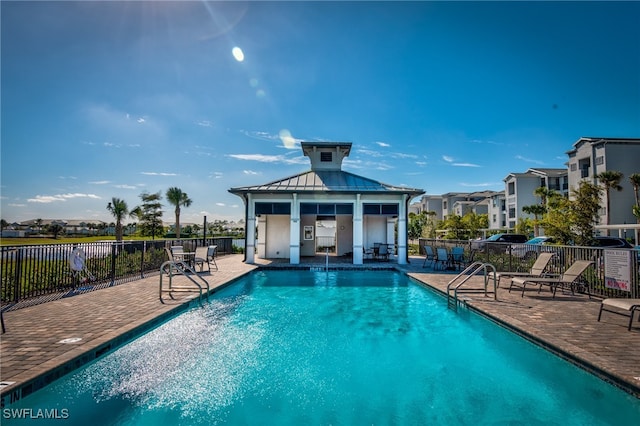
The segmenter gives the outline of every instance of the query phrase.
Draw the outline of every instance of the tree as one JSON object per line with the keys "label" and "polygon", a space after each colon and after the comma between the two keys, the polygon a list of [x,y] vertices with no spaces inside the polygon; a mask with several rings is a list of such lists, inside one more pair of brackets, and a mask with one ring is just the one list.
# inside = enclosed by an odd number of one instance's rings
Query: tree
{"label": "tree", "polygon": [[634,173],[629,176],[629,180],[631,183],[634,191],[635,203],[632,209],[633,214],[637,217],[637,222],[640,223],[640,173]]}
{"label": "tree", "polygon": [[140,217],[141,235],[146,236],[151,236],[154,240],[156,233],[157,233],[163,230],[162,222],[161,218],[163,213],[161,201],[162,197],[160,192],[152,194],[145,192],[140,195],[143,204],[139,207],[142,213]]}
{"label": "tree", "polygon": [[602,188],[585,181],[581,181],[578,189],[572,191],[574,198],[570,204],[568,222],[572,224],[576,244],[586,246],[592,243],[595,228],[594,225],[599,216],[598,213],[600,206],[600,199]]}
{"label": "tree", "polygon": [[540,186],[534,190],[534,195],[535,195],[541,198],[541,204],[544,206],[548,205],[547,204],[549,199],[557,195],[559,195],[555,190],[547,188],[546,186]]}
{"label": "tree", "polygon": [[180,238],[180,220],[181,206],[188,207],[192,204],[192,200],[180,189],[176,187],[172,187],[167,190],[166,195],[167,201],[175,207],[175,228],[176,238]]}
{"label": "tree", "polygon": [[594,232],[594,224],[597,219],[600,206],[600,194],[603,189],[586,181],[581,181],[578,190],[572,190],[574,199],[570,200],[558,194],[549,198],[547,212],[541,223],[546,235],[555,238],[559,244],[567,244],[590,245]]}
{"label": "tree", "polygon": [[453,214],[448,216],[443,223],[443,228],[447,230],[447,235],[446,233],[445,238],[450,239],[458,239],[458,240],[467,238],[468,232],[464,223],[461,216]]}
{"label": "tree", "polygon": [[547,212],[546,204],[536,204],[528,206],[523,206],[521,210],[525,213],[534,215],[533,226],[534,232],[534,236],[539,236],[539,218]]}
{"label": "tree", "polygon": [[4,230],[10,224],[4,219],[0,219],[0,230]]}
{"label": "tree", "polygon": [[618,171],[604,171],[595,176],[596,177],[604,189],[605,200],[606,206],[606,225],[610,225],[610,192],[612,188],[618,191],[622,191],[622,186],[620,185],[620,181],[624,175]]}
{"label": "tree", "polygon": [[115,197],[113,197],[111,202],[109,202],[107,206],[107,210],[113,215],[116,220],[115,229],[115,233],[116,241],[122,241],[123,237],[123,230],[122,221],[125,216],[129,214],[127,203],[123,200]]}
{"label": "tree", "polygon": [[57,239],[59,234],[65,233],[64,232],[64,227],[58,223],[54,223],[49,225],[48,224],[47,231],[53,234],[54,239]]}
{"label": "tree", "polygon": [[477,214],[471,211],[466,213],[462,218],[462,222],[468,231],[467,238],[471,238],[480,237],[480,229],[487,229],[489,226],[488,214]]}

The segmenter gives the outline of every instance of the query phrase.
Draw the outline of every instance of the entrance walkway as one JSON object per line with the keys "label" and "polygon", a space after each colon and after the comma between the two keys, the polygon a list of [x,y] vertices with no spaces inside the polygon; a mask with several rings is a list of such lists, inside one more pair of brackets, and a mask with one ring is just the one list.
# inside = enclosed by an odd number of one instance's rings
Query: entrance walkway
{"label": "entrance walkway", "polygon": [[[0,350],[0,375],[3,407],[31,393],[70,371],[106,353],[195,303],[191,294],[166,304],[160,303],[158,296],[158,275],[148,278],[68,298],[4,313],[8,332],[1,337]],[[625,318],[614,315],[604,315],[602,322],[597,322],[599,303],[582,295],[558,294],[554,301],[548,292],[528,291],[523,299],[518,292],[508,293],[507,289],[498,289],[498,301],[477,294],[466,299],[468,307],[485,315],[573,361],[640,397],[640,364],[637,358],[640,347],[640,326],[636,321],[631,331],[627,331]],[[259,267],[302,267],[260,259],[260,265],[246,265],[241,254],[217,258],[219,271],[203,274],[213,288],[219,288]],[[422,258],[415,257],[408,265],[399,265],[395,262],[375,262],[364,264],[361,268],[396,268],[437,291],[443,292],[453,275],[422,268]],[[333,262],[332,267],[355,268],[350,259],[345,262]],[[316,257],[310,264],[317,267],[323,263]]]}

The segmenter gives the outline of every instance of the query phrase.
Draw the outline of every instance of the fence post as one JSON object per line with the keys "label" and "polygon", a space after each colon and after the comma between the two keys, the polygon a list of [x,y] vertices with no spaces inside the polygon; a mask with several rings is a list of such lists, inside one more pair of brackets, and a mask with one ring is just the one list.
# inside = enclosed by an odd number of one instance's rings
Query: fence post
{"label": "fence post", "polygon": [[22,249],[18,247],[16,257],[15,274],[16,280],[15,278],[14,291],[14,302],[18,302],[20,299],[19,295],[20,293],[21,271],[22,267],[21,268],[22,258]]}
{"label": "fence post", "polygon": [[117,242],[112,244],[111,267],[111,286],[115,285],[116,268]]}
{"label": "fence post", "polygon": [[[144,279],[144,264],[146,249],[146,241],[143,241],[141,253],[140,273],[141,280],[143,277]],[[133,242],[132,245],[134,244]]]}

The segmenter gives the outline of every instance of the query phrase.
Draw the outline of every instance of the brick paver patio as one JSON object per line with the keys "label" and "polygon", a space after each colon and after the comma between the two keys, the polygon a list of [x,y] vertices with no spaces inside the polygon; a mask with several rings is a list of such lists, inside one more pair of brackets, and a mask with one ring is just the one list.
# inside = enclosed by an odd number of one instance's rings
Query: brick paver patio
{"label": "brick paver patio", "polygon": [[[158,296],[158,275],[93,292],[4,313],[8,332],[2,335],[0,346],[0,375],[3,404],[10,404],[12,400],[25,396],[68,372],[135,337],[143,331],[161,323],[193,303],[194,294],[190,293],[164,304],[160,303]],[[480,312],[557,352],[569,355],[583,365],[589,366],[595,373],[640,397],[640,323],[635,322],[631,332],[626,329],[628,320],[620,316],[605,313],[601,322],[597,322],[599,303],[597,299],[589,300],[586,295],[558,294],[554,300],[547,289],[539,294],[533,286],[522,299],[519,292],[508,293],[506,288],[498,288],[498,301],[476,294],[462,294],[469,308]],[[231,255],[218,258],[219,271],[203,274],[213,289],[225,284],[261,266],[290,266],[282,263],[259,260],[260,265],[247,265],[242,262],[242,255]],[[452,274],[434,272],[428,268],[422,269],[422,259],[413,257],[410,265],[372,264],[364,267],[395,267],[440,292],[444,292]],[[474,278],[469,285],[474,286],[481,282],[481,278]],[[72,343],[59,343],[65,339],[82,339]],[[322,265],[322,258],[309,265]]]}

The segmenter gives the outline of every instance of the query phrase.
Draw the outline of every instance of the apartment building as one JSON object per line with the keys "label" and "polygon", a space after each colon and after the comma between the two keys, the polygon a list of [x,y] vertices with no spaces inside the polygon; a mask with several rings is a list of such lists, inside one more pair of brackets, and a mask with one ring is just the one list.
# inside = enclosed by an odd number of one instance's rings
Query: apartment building
{"label": "apartment building", "polygon": [[504,179],[506,196],[506,222],[507,228],[513,228],[517,225],[518,218],[531,216],[523,212],[522,208],[529,205],[540,204],[541,199],[533,193],[539,187],[545,187],[566,196],[569,187],[566,169],[550,168],[532,168],[523,173],[511,173]]}
{"label": "apartment building", "polygon": [[597,175],[604,171],[619,171],[624,175],[619,184],[623,187],[622,191],[610,191],[610,201],[611,211],[606,211],[606,200],[603,195],[601,206],[600,224],[607,224],[607,217],[610,224],[632,224],[637,222],[632,213],[632,207],[635,202],[633,189],[628,178],[632,173],[640,173],[640,138],[614,138],[582,137],[574,144],[572,149],[567,152],[569,158],[567,163],[568,169],[568,183],[570,188],[577,188],[581,180],[587,180],[594,184],[598,184]]}

